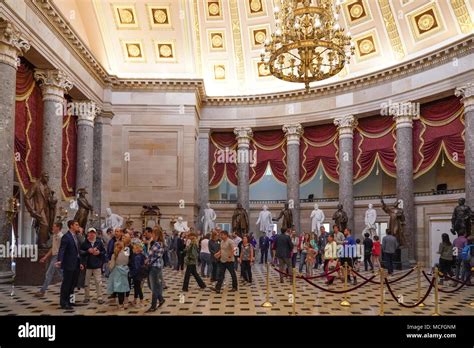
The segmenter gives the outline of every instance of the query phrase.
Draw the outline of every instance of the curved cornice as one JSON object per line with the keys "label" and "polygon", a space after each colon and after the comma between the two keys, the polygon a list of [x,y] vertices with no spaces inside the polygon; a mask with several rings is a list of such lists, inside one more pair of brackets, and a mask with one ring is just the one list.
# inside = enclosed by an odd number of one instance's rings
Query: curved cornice
{"label": "curved cornice", "polygon": [[468,54],[474,50],[474,33],[455,42],[424,55],[380,71],[322,86],[313,88],[307,93],[303,90],[299,90],[277,93],[243,96],[210,97],[206,96],[204,83],[202,79],[136,79],[122,78],[109,74],[97,60],[59,10],[51,0],[26,0],[38,11],[42,14],[52,28],[54,28],[81,58],[94,77],[105,87],[110,87],[114,90],[132,90],[149,89],[185,91],[194,90],[198,97],[198,101],[210,106],[225,105],[241,105],[266,104],[300,100],[307,100],[319,96],[339,93],[365,87],[427,69],[445,62],[450,59]]}

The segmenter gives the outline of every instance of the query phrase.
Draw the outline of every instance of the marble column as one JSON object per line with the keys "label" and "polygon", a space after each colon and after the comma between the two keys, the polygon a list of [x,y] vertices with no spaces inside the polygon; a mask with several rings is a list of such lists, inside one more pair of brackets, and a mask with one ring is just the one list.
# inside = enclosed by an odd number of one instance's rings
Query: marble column
{"label": "marble column", "polygon": [[[93,180],[92,189],[93,193],[92,200],[92,204],[96,213],[100,216],[105,216],[105,209],[109,207],[110,203],[108,198],[108,194],[110,191],[110,170],[111,166],[110,159],[112,142],[111,144],[112,130],[111,121],[114,115],[112,111],[103,111],[100,115],[95,118],[95,123],[93,139]],[[100,220],[95,223],[96,228],[100,227]]]}
{"label": "marble column", "polygon": [[462,97],[461,101],[464,105],[465,140],[465,187],[466,205],[467,205],[474,209],[474,165],[473,161],[474,155],[474,83],[468,83],[467,85],[457,88],[454,94],[458,97]]}
{"label": "marble column", "polygon": [[238,201],[249,214],[249,173],[250,157],[249,150],[250,140],[253,134],[252,129],[248,127],[238,127],[234,129],[234,133],[236,136],[237,142],[237,168],[238,186],[237,191],[238,197]]}
{"label": "marble column", "polygon": [[299,124],[291,124],[289,125],[284,125],[282,129],[285,133],[287,145],[287,200],[291,208],[292,207],[294,228],[295,228],[298,234],[301,233],[300,226],[300,139],[303,132],[303,127]]}
{"label": "marble column", "polygon": [[[90,101],[82,101],[74,103],[74,108],[78,117],[77,126],[77,158],[76,191],[81,188],[85,188],[89,194],[86,195],[91,205],[94,196],[93,189],[93,174],[94,136],[94,121],[100,110],[94,102]],[[94,207],[94,211],[97,210],[98,207]]]}
{"label": "marble column", "polygon": [[[21,37],[21,33],[8,21],[0,17],[0,74],[1,78],[0,89],[0,191],[0,244],[4,245],[10,240],[11,234],[11,226],[4,211],[7,201],[13,194],[14,172],[14,145],[15,111],[16,75],[18,64],[18,57],[24,54],[30,47],[29,43]],[[0,258],[0,283],[11,281],[12,277],[10,261],[6,258]]]}
{"label": "marble column", "polygon": [[42,171],[49,173],[49,187],[54,191],[57,198],[61,201],[62,163],[62,133],[64,109],[64,95],[72,88],[72,84],[64,73],[58,70],[49,70],[35,69],[34,78],[39,81],[42,92],[44,105],[43,110],[42,165]]}
{"label": "marble column", "polygon": [[198,140],[198,173],[198,201],[199,207],[198,224],[202,230],[201,218],[204,214],[204,210],[209,200],[209,149],[210,133],[210,129],[203,129],[199,129]]}
{"label": "marble column", "polygon": [[[416,229],[415,220],[416,214],[414,204],[414,189],[413,166],[413,119],[419,116],[419,104],[408,102],[396,104],[396,107],[392,107],[391,115],[393,115],[396,125],[396,189],[397,199],[402,201],[405,218],[405,223],[404,236],[407,244],[408,252],[408,260],[415,260],[415,246],[416,242],[415,233]],[[403,265],[404,260],[402,260],[402,268],[409,265]]]}
{"label": "marble column", "polygon": [[344,210],[348,216],[348,227],[354,232],[354,207],[353,184],[353,131],[357,124],[357,119],[351,115],[340,117],[334,119],[334,124],[338,127],[339,137],[339,203],[343,205]]}

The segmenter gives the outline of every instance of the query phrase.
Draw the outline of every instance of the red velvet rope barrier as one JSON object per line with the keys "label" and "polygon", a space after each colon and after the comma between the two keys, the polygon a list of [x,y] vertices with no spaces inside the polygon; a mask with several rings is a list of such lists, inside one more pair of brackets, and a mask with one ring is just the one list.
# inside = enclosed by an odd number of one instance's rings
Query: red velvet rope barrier
{"label": "red velvet rope barrier", "polygon": [[[438,291],[444,293],[453,293],[459,290],[465,286],[465,285],[469,285],[468,284],[464,282],[460,282],[460,281],[455,279],[448,276],[448,280],[450,277],[451,279],[456,281],[461,284],[460,286],[454,289],[450,290],[444,290],[439,288]],[[423,270],[423,274],[425,278],[429,281],[429,278],[425,272]]]}
{"label": "red velvet rope barrier", "polygon": [[370,283],[368,282],[377,276],[374,275],[366,281],[361,283],[358,285],[350,289],[338,291],[336,290],[330,290],[322,287],[312,282],[308,279],[303,278],[306,282],[323,291],[324,291],[336,294],[341,294],[349,292],[357,289],[363,286],[368,283]]}
{"label": "red velvet rope barrier", "polygon": [[[326,277],[326,276],[336,272],[337,270],[338,272],[338,268],[334,269],[334,270],[327,273],[325,273],[321,275],[309,277],[300,276],[296,276],[297,279],[313,279]],[[272,267],[275,271],[288,277],[293,277],[289,273],[281,271],[278,269],[274,267]]]}
{"label": "red velvet rope barrier", "polygon": [[385,279],[385,284],[386,284],[389,291],[393,298],[397,303],[403,307],[408,308],[413,308],[418,306],[422,303],[424,302],[424,301],[428,296],[432,289],[434,285],[434,278],[430,283],[430,285],[427,291],[427,292],[421,300],[416,303],[412,305],[407,305],[403,303],[399,302],[398,298],[396,296],[393,292],[387,279]]}
{"label": "red velvet rope barrier", "polygon": [[[389,281],[389,284],[391,284],[399,281],[403,279],[413,272],[416,268],[416,266],[409,271],[407,273],[400,277]],[[354,273],[360,277],[365,280],[366,280],[370,279],[365,277],[364,276],[353,269],[351,268]],[[379,282],[375,281],[371,281],[371,283],[376,284],[380,284]]]}

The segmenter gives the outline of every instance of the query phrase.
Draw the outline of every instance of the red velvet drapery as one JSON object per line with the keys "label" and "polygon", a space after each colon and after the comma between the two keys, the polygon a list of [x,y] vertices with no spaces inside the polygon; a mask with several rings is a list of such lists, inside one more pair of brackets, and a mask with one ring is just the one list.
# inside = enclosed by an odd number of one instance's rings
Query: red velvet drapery
{"label": "red velvet drapery", "polygon": [[321,166],[327,177],[334,182],[338,182],[338,149],[337,128],[332,124],[327,124],[323,125],[304,127],[304,132],[300,144],[300,179],[302,183],[306,182],[312,179],[316,173],[319,166]]}
{"label": "red velvet drapery", "polygon": [[252,156],[255,154],[256,161],[256,165],[251,163],[249,175],[250,185],[260,181],[269,165],[275,178],[282,183],[286,183],[286,145],[285,136],[282,130],[270,130],[268,131],[258,131],[254,133],[250,146],[250,150],[255,151]]}
{"label": "red velvet drapery", "polygon": [[63,115],[63,131],[62,154],[62,186],[63,196],[66,198],[74,197],[75,193],[76,179],[76,170],[77,148],[77,116],[67,115]]}
{"label": "red velvet drapery", "polygon": [[217,132],[211,134],[210,139],[209,154],[210,152],[209,165],[209,182],[210,188],[216,188],[226,176],[232,184],[237,185],[237,167],[235,163],[235,159],[231,159],[235,154],[237,142],[233,132]]}
{"label": "red velvet drapery", "polygon": [[39,87],[33,76],[34,71],[32,66],[24,62],[18,67],[16,78],[15,128],[14,158],[17,177],[24,192],[28,190],[34,180],[36,180],[41,174],[43,118],[43,105],[41,89]]}
{"label": "red velvet drapery", "polygon": [[372,171],[375,166],[379,166],[387,174],[391,176],[396,176],[395,156],[395,123],[392,117],[384,116],[374,116],[372,117],[362,118],[358,120],[358,125],[354,132],[354,143],[353,147],[354,163],[354,178],[355,182],[359,182],[365,179]]}
{"label": "red velvet drapery", "polygon": [[[414,121],[414,173],[416,178],[434,166],[443,150],[447,158],[457,167],[464,168],[464,123],[463,108],[458,98],[450,97],[421,105],[421,118]],[[354,131],[354,179],[356,183],[365,179],[376,166],[392,177],[396,177],[396,138],[395,121],[390,116],[372,116],[358,120],[358,125]],[[300,146],[300,179],[302,184],[312,179],[320,166],[331,181],[338,182],[338,141],[337,128],[332,124],[305,127]],[[250,184],[260,181],[268,165],[279,182],[286,183],[286,142],[282,130],[255,131],[249,149],[257,151],[255,167],[250,166]],[[236,167],[235,163],[218,163],[218,150],[236,150],[235,135],[231,132],[212,133],[210,148],[210,187],[217,187],[226,174],[231,183],[237,185]]]}
{"label": "red velvet drapery", "polygon": [[465,160],[464,151],[465,144],[464,137],[465,128],[464,123],[463,106],[459,98],[452,96],[422,105],[420,112],[420,119],[414,121],[414,169],[415,177],[419,177],[431,169],[436,163],[443,151],[445,156],[456,167],[464,169]]}

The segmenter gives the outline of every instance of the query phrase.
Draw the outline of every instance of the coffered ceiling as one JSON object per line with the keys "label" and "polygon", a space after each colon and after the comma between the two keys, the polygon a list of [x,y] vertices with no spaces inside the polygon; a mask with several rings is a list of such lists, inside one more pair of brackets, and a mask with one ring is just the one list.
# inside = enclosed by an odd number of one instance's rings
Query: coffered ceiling
{"label": "coffered ceiling", "polygon": [[[302,85],[284,82],[269,76],[268,72],[260,62],[260,55],[265,39],[274,27],[273,10],[276,0],[53,0],[57,6],[98,60],[109,73],[120,77],[141,78],[204,78],[207,95],[214,96],[258,94],[304,88]],[[392,66],[429,52],[474,32],[474,0],[344,0],[340,25],[350,31],[357,51],[351,62],[337,77],[313,85],[323,84],[362,75]]]}

